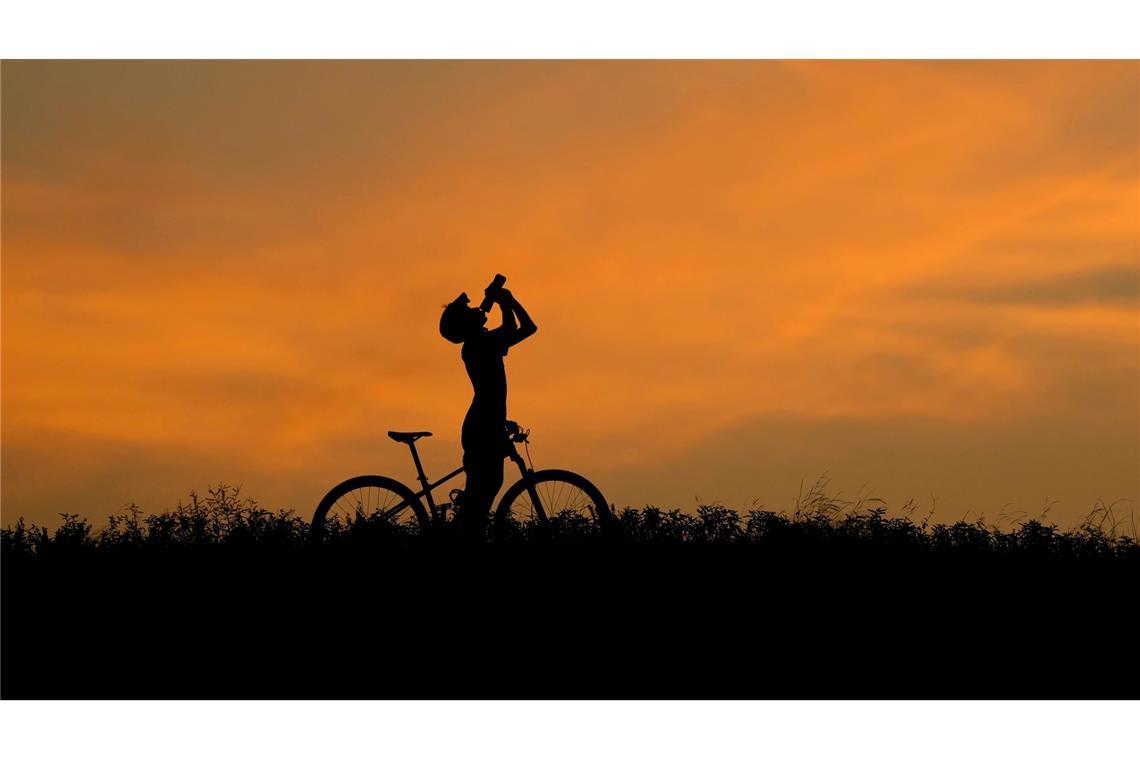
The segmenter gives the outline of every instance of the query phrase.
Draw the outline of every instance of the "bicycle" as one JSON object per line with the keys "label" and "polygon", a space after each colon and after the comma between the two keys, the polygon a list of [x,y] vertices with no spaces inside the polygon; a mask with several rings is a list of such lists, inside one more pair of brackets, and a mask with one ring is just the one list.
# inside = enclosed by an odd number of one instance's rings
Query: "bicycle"
{"label": "bicycle", "polygon": [[[393,441],[408,445],[422,490],[416,492],[400,481],[382,475],[367,475],[350,478],[332,488],[317,506],[311,526],[311,536],[317,541],[327,533],[327,523],[334,520],[345,526],[376,519],[398,525],[413,525],[425,532],[446,525],[449,508],[462,507],[462,491],[454,488],[449,494],[452,502],[437,504],[431,495],[434,490],[464,472],[462,466],[432,483],[427,476],[416,449],[416,440],[433,435],[427,431],[406,432],[389,431],[388,435]],[[500,500],[493,519],[494,537],[503,539],[512,522],[536,521],[540,528],[547,528],[555,520],[585,520],[603,530],[612,527],[612,511],[598,487],[580,474],[560,469],[533,470],[516,449],[519,443],[526,445],[529,460],[529,430],[524,430],[515,422],[507,420],[506,431],[509,444],[507,457],[517,464],[521,478],[508,488]],[[421,497],[428,503],[425,510]]]}

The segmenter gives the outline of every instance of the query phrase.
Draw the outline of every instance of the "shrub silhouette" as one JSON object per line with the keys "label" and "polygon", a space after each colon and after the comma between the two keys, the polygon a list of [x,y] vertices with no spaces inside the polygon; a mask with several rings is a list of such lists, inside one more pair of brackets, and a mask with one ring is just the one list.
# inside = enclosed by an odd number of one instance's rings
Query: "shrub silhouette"
{"label": "shrub silhouette", "polygon": [[[659,546],[752,546],[776,552],[828,551],[965,557],[995,556],[1066,559],[1139,559],[1140,551],[1132,519],[1125,523],[1115,512],[1116,505],[1099,502],[1077,528],[1064,532],[1042,519],[1023,519],[1004,530],[980,518],[931,525],[928,518],[915,522],[913,502],[903,506],[902,515],[891,517],[881,500],[863,497],[848,501],[828,494],[826,474],[797,499],[790,514],[753,507],[744,514],[721,505],[700,505],[694,513],[650,507],[619,509],[609,544]],[[303,549],[310,542],[308,521],[289,510],[270,511],[241,493],[241,488],[219,483],[202,495],[194,491],[171,511],[147,515],[134,503],[108,518],[107,526],[98,531],[79,514],[61,513],[62,523],[52,532],[41,526],[27,524],[23,518],[1,531],[2,548],[7,556],[97,555],[144,551]],[[436,540],[451,533],[446,530],[423,533],[416,525],[394,524],[374,515],[359,515],[349,521],[329,520],[323,545],[364,548],[404,547]],[[556,514],[545,526],[531,520],[509,519],[503,534],[505,543],[521,545],[543,542],[562,544],[591,544],[603,540],[596,525],[575,513]]]}
{"label": "shrub silhouette", "polygon": [[[152,515],[130,504],[98,526],[70,511],[53,530],[21,520],[1,531],[5,641],[3,696],[84,697],[294,697],[471,694],[500,683],[511,693],[555,694],[569,682],[589,690],[610,679],[637,694],[677,694],[678,672],[693,672],[716,691],[746,684],[772,695],[849,695],[878,684],[890,696],[944,696],[947,682],[976,694],[998,672],[993,688],[1008,696],[1069,696],[1051,663],[1062,622],[1078,616],[1088,640],[1105,641],[1126,627],[1140,556],[1133,523],[1115,505],[1099,503],[1075,529],[1061,530],[1043,515],[993,525],[982,517],[935,525],[910,502],[894,513],[878,499],[832,495],[821,477],[785,511],[706,504],[687,511],[647,506],[615,511],[616,531],[600,534],[593,523],[570,511],[543,523],[509,520],[501,543],[478,547],[455,541],[451,524],[427,531],[364,514],[330,524],[319,545],[312,542],[307,520],[288,510],[269,510],[227,484],[192,493],[172,510]],[[994,671],[991,658],[977,656],[987,634],[1018,642],[1023,654]],[[1113,669],[1073,668],[1095,695],[1120,679]],[[892,637],[911,637],[942,653],[936,657],[900,657]],[[77,665],[76,642],[106,658]],[[799,642],[801,657],[770,656],[788,641]],[[694,657],[678,655],[680,635],[695,636]]]}

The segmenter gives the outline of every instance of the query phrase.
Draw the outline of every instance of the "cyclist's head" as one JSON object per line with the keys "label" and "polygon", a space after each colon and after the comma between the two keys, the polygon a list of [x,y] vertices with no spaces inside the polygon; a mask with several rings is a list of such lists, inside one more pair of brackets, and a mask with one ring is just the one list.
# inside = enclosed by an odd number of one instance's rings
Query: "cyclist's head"
{"label": "cyclist's head", "polygon": [[487,319],[486,313],[479,309],[468,306],[469,300],[466,293],[461,293],[455,300],[446,306],[441,316],[439,328],[441,336],[454,343],[461,343],[481,330]]}

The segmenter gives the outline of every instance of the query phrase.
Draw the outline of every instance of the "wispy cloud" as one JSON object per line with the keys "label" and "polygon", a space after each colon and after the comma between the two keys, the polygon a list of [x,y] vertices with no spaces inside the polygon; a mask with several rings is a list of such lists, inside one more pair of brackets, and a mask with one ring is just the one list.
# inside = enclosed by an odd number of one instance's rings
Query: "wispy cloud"
{"label": "wispy cloud", "polygon": [[1122,266],[1080,270],[1061,276],[1031,278],[1001,283],[949,283],[928,285],[915,291],[915,295],[923,298],[959,300],[980,304],[1004,304],[1052,307],[1087,306],[1094,305],[1140,309],[1140,268]]}
{"label": "wispy cloud", "polygon": [[[537,338],[510,356],[512,412],[536,428],[542,460],[599,473],[613,500],[638,502],[641,482],[622,474],[693,456],[712,438],[748,447],[740,420],[786,417],[821,432],[835,420],[910,420],[936,437],[949,426],[980,443],[1031,420],[1094,432],[1135,419],[1137,289],[1137,65],[1128,62],[597,62],[6,62],[3,71],[3,425],[5,510],[51,515],[63,494],[87,498],[108,488],[162,506],[208,471],[245,474],[251,491],[299,505],[315,501],[331,479],[361,469],[400,468],[403,454],[384,443],[383,429],[411,426],[437,430],[429,456],[442,467],[457,457],[457,432],[471,392],[453,348],[435,334],[439,305],[503,270],[542,326]],[[758,495],[754,472],[714,474],[695,467],[692,489]],[[146,478],[126,460],[159,462],[169,478]],[[63,482],[45,482],[52,460],[72,466]],[[1074,473],[1072,493],[1097,486]]]}

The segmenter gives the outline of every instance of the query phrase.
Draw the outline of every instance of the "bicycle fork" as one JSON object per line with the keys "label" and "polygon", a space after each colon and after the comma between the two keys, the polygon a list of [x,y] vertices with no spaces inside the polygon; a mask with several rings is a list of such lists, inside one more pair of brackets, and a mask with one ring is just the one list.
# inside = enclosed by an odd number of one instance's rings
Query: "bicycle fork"
{"label": "bicycle fork", "polygon": [[547,518],[532,477],[533,473],[527,466],[521,455],[513,446],[509,457],[518,466],[536,515],[540,523],[545,523]]}

